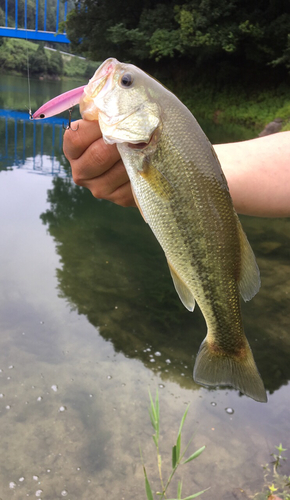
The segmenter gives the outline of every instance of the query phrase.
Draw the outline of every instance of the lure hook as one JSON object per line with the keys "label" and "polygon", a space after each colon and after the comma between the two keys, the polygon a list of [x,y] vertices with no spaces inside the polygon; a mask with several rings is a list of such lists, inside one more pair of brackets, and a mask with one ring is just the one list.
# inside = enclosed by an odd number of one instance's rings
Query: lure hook
{"label": "lure hook", "polygon": [[77,131],[79,127],[79,125],[77,125],[77,127],[75,129],[71,127],[71,123],[72,123],[71,119],[72,111],[73,108],[69,108],[68,110],[69,114],[69,119],[67,127],[66,125],[65,127],[63,123],[63,128],[64,130],[68,130],[71,129],[73,131]]}

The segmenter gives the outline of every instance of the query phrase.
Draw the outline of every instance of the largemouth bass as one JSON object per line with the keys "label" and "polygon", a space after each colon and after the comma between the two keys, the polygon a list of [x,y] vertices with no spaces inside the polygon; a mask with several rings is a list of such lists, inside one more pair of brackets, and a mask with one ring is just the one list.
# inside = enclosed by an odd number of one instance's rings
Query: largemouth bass
{"label": "largemouth bass", "polygon": [[159,83],[134,65],[121,63],[112,58],[104,62],[84,89],[80,102],[80,109],[83,119],[98,120],[105,142],[116,143],[130,179],[136,203],[164,251],[175,287],[181,301],[189,311],[193,311],[196,300],[207,323],[207,334],[197,355],[194,370],[194,379],[197,383],[208,386],[229,385],[256,400],[264,403],[267,399],[263,383],[256,367],[251,350],[243,330],[239,293],[247,302],[256,294],[260,286],[259,270],[252,250],[233,206],[225,177],[213,148],[194,117],[178,98]]}

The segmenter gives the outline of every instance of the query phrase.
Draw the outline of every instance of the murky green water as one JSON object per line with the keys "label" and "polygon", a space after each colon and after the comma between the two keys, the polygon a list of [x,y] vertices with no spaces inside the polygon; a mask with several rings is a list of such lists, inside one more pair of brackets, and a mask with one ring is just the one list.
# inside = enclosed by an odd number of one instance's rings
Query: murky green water
{"label": "murky green water", "polygon": [[[165,469],[171,465],[171,447],[175,441],[180,420],[187,404],[191,404],[184,431],[185,440],[196,432],[191,452],[205,444],[207,449],[198,459],[181,468],[185,496],[211,486],[201,499],[235,499],[235,489],[241,488],[252,494],[263,487],[262,465],[269,461],[275,446],[282,442],[286,449],[290,444],[290,393],[288,383],[290,376],[290,220],[243,218],[242,222],[255,251],[262,274],[262,287],[258,295],[243,307],[245,329],[269,396],[268,404],[259,404],[233,390],[207,390],[196,385],[192,379],[194,358],[206,332],[204,320],[197,309],[192,315],[184,309],[175,293],[163,254],[136,209],[124,209],[103,201],[96,201],[89,192],[74,185],[69,176],[69,169],[61,151],[61,127],[42,126],[27,123],[24,134],[22,121],[0,117],[0,217],[1,221],[0,262],[1,297],[0,306],[0,499],[22,500],[27,497],[49,500],[145,499],[143,474],[139,451],[140,445],[153,487],[159,488],[151,426],[148,414],[148,387],[153,394],[159,388],[161,412],[161,450]],[[0,107],[21,110],[27,103],[26,81],[22,78],[0,77]],[[40,94],[32,105],[33,109],[52,96],[75,86],[73,82],[62,88],[60,83],[32,82],[32,95],[37,90]],[[233,132],[208,129],[212,141],[246,138],[242,130]],[[225,408],[232,408],[234,413],[228,414]],[[170,495],[176,496],[176,485]]]}

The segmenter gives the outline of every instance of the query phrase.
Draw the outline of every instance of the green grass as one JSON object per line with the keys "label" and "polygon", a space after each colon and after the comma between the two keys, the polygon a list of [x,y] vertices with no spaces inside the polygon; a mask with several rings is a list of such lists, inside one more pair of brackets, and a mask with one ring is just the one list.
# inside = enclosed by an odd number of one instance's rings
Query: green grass
{"label": "green grass", "polygon": [[262,128],[268,123],[277,118],[283,119],[283,130],[290,130],[290,87],[282,83],[277,89],[271,88],[258,90],[249,88],[245,89],[238,86],[226,88],[222,90],[216,90],[209,86],[197,85],[190,88],[188,87],[180,92],[179,96],[194,114],[221,124],[229,122]]}
{"label": "green grass", "polygon": [[[181,445],[181,439],[182,431],[188,411],[189,405],[186,409],[182,417],[177,436],[176,442],[173,446],[171,451],[172,461],[172,467],[167,479],[165,482],[162,466],[162,461],[159,444],[160,432],[160,412],[158,391],[156,391],[155,402],[153,399],[149,390],[150,403],[149,414],[152,426],[155,432],[152,437],[153,439],[157,455],[157,465],[159,478],[161,487],[161,491],[155,493],[161,499],[168,499],[168,489],[175,473],[180,466],[188,463],[197,458],[204,450],[206,446],[203,446],[190,455],[187,459],[183,458],[186,452],[193,439],[193,435],[182,452]],[[196,498],[206,491],[206,489],[185,497],[182,499],[182,481],[178,481],[176,498],[170,498],[169,500],[190,500]],[[154,495],[150,484],[145,466],[143,465],[145,483],[145,488],[147,500],[154,500]]]}

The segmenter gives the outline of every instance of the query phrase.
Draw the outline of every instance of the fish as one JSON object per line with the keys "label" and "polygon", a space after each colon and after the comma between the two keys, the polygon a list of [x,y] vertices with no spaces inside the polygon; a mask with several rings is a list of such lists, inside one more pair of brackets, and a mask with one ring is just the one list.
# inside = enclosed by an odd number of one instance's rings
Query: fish
{"label": "fish", "polygon": [[193,115],[180,100],[160,83],[134,65],[122,63],[114,58],[108,58],[97,70],[85,88],[79,103],[82,118],[88,120],[98,120],[104,140],[110,144],[116,143],[130,179],[136,204],[164,251],[175,288],[181,301],[189,311],[194,311],[195,300],[201,309],[207,325],[207,334],[197,354],[194,370],[194,380],[199,384],[207,386],[229,385],[257,401],[267,402],[267,395],[244,332],[241,315],[240,294],[246,302],[257,293],[260,287],[260,275],[254,254],[234,209],[227,183],[215,151]]}
{"label": "fish", "polygon": [[[260,289],[260,273],[254,254],[233,205],[226,180],[214,149],[193,115],[177,97],[154,78],[132,64],[121,63],[116,58],[108,58],[97,70],[75,100],[79,103],[82,118],[86,120],[98,120],[104,141],[110,144],[116,144],[130,179],[133,195],[141,214],[150,227],[164,252],[176,291],[185,308],[192,312],[197,302],[206,322],[207,334],[197,354],[193,372],[194,382],[207,387],[230,386],[259,402],[267,402],[267,395],[243,328],[240,295],[246,301],[250,300]],[[48,103],[50,112],[55,112],[55,104]]]}

